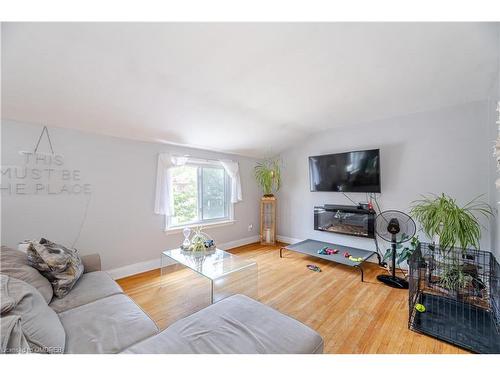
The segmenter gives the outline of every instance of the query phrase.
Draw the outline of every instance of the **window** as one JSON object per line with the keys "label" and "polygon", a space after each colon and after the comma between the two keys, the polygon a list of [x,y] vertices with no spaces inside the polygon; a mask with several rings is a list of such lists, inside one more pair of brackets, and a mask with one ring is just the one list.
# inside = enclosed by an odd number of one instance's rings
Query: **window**
{"label": "window", "polygon": [[172,186],[173,214],[169,218],[168,227],[170,228],[193,224],[199,224],[214,223],[222,221],[227,221],[232,219],[232,206],[230,202],[229,190],[229,178],[223,167],[217,164],[191,164],[189,163],[182,166],[173,167],[171,177]]}

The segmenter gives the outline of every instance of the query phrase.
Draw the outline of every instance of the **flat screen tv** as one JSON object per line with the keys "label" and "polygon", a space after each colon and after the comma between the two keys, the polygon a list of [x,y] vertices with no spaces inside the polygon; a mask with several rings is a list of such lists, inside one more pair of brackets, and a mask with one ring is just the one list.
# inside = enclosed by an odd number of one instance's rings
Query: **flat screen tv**
{"label": "flat screen tv", "polygon": [[347,192],[367,192],[380,193],[380,153],[378,148],[372,150],[356,151],[343,153],[315,156],[309,157],[309,165],[310,191]]}

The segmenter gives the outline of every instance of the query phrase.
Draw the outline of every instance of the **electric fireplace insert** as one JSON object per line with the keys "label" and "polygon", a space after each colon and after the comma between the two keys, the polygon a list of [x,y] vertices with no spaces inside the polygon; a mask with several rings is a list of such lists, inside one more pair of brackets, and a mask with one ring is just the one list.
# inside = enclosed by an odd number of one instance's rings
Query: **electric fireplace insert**
{"label": "electric fireplace insert", "polygon": [[368,238],[374,238],[374,230],[375,212],[376,211],[355,206],[328,205],[328,204],[323,206],[316,206],[314,209],[314,229],[338,234],[343,234]]}

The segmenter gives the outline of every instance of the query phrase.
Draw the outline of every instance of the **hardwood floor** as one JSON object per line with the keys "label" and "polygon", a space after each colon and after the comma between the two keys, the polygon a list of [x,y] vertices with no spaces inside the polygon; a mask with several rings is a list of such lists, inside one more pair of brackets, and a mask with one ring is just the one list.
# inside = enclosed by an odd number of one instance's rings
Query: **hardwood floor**
{"label": "hardwood floor", "polygon": [[[284,259],[279,259],[279,246],[266,246],[254,244],[232,249],[233,254],[255,260],[259,266],[258,300],[302,322],[319,332],[325,342],[324,353],[468,353],[461,349],[432,338],[411,331],[407,328],[408,314],[408,291],[395,289],[383,285],[376,281],[376,276],[383,271],[375,264],[365,264],[365,283],[360,282],[360,273],[352,268],[291,252],[284,252]],[[163,328],[181,318],[201,309],[209,304],[209,285],[207,281],[190,270],[174,265],[173,270],[162,277],[159,269],[118,280],[122,288],[132,298]],[[306,268],[307,263],[321,266],[322,273],[312,272]]]}

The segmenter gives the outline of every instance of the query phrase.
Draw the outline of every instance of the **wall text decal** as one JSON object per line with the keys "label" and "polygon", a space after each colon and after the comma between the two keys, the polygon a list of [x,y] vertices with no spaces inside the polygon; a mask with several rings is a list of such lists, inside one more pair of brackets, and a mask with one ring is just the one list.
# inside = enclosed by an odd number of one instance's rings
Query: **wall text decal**
{"label": "wall text decal", "polygon": [[[41,134],[34,151],[19,151],[19,154],[22,159],[21,165],[6,166],[2,166],[1,171],[2,183],[0,187],[2,194],[17,195],[25,195],[29,194],[40,195],[54,195],[65,194],[70,195],[91,193],[91,185],[82,181],[81,172],[77,169],[69,169],[65,167],[63,155],[57,154],[53,151],[52,144],[48,133],[48,129],[44,127]],[[52,153],[46,153],[38,152],[38,147],[41,139],[44,133],[46,133]]]}

